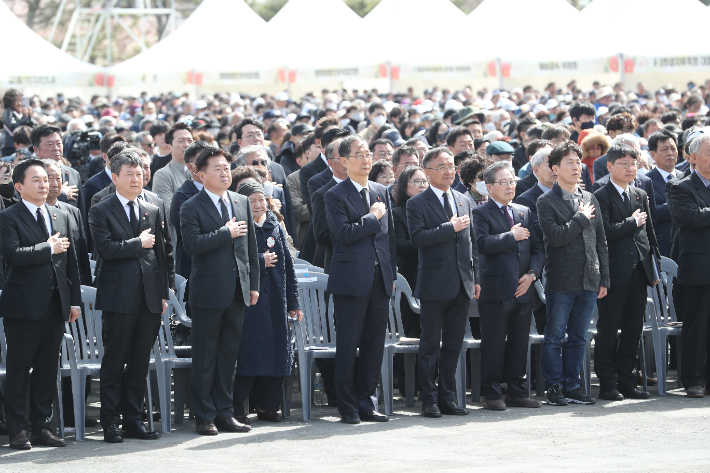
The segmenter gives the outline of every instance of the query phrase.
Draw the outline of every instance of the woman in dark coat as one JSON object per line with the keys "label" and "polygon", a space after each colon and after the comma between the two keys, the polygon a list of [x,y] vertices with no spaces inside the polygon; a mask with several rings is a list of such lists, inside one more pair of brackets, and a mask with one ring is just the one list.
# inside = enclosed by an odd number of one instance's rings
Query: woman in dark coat
{"label": "woman in dark coat", "polygon": [[291,257],[289,253],[285,234],[275,214],[268,209],[263,187],[255,180],[248,180],[239,186],[239,193],[248,197],[253,213],[260,264],[260,290],[257,304],[246,308],[242,329],[242,334],[237,363],[233,397],[235,417],[238,421],[246,424],[250,423],[243,408],[244,401],[253,391],[252,399],[256,398],[256,410],[259,419],[274,422],[281,422],[281,415],[277,412],[281,403],[283,378],[291,375],[293,356],[288,316],[301,320],[303,315],[299,306],[297,282]]}
{"label": "woman in dark coat", "polygon": [[[406,207],[407,201],[412,197],[427,189],[428,183],[423,170],[418,166],[411,165],[404,169],[395,185],[393,195],[395,202],[395,207],[392,211],[396,238],[397,263],[398,271],[407,281],[411,288],[415,288],[418,268],[418,250],[413,246],[408,229]],[[401,305],[402,323],[405,336],[412,338],[419,338],[421,331],[419,314],[413,312],[406,298],[402,298]]]}

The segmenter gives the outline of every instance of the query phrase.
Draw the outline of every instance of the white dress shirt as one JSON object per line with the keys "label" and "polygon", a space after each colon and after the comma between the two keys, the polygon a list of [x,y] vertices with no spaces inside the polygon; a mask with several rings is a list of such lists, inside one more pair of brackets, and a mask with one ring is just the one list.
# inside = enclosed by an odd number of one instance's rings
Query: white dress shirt
{"label": "white dress shirt", "polygon": [[[458,215],[457,206],[453,197],[452,189],[450,188],[448,191],[449,201],[453,214],[454,215]],[[445,209],[444,205],[443,194],[444,196],[444,191],[434,186],[430,186],[432,190],[436,195],[443,208]]]}
{"label": "white dress shirt", "polygon": [[112,181],[112,173],[109,167],[105,167],[105,171],[107,174],[110,180]]}
{"label": "white dress shirt", "polygon": [[676,177],[676,172],[677,171],[673,170],[669,173],[665,171],[659,167],[657,167],[658,171],[666,182],[670,180],[668,177],[670,174],[671,178],[671,179]]}
{"label": "white dress shirt", "polygon": [[628,195],[627,193],[628,187],[627,185],[627,189],[624,189],[618,185],[612,180],[610,180],[614,186],[621,196],[622,200],[622,201],[626,202],[626,198]]}
{"label": "white dress shirt", "polygon": [[206,193],[211,199],[216,207],[218,212],[220,216],[222,216],[221,205],[218,199],[222,198],[227,208],[228,214],[229,212],[228,218],[230,221],[233,217],[232,212],[232,207],[228,196],[226,192],[221,196],[215,194],[206,189],[205,188]]}
{"label": "white dress shirt", "polygon": [[203,187],[204,187],[202,183],[197,183],[199,182],[192,181],[193,183],[196,187],[198,191],[201,191]]}
{"label": "white dress shirt", "polygon": [[506,206],[506,210],[508,214],[511,218],[513,218],[513,214],[510,205],[505,205],[500,203],[491,197],[489,196],[490,199],[494,201],[499,208],[500,209],[501,209]]}
{"label": "white dress shirt", "polygon": [[[46,204],[40,207],[37,206],[23,199],[22,201],[31,213],[37,222],[37,209],[39,209],[42,214],[44,218],[47,231],[48,235],[51,236],[53,235],[53,231],[51,225],[51,220]],[[53,248],[52,253],[53,255]]]}
{"label": "white dress shirt", "polygon": [[131,201],[123,196],[117,191],[116,195],[121,203],[124,210],[129,221],[131,221],[130,212],[130,207],[128,206],[128,202],[134,202],[133,209],[137,220],[140,220],[140,211],[137,199],[135,201]]}

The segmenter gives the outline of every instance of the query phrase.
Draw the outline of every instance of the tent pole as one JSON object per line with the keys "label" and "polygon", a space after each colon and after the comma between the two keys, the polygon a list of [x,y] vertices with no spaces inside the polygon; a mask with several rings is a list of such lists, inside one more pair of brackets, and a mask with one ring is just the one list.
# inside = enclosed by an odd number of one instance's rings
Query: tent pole
{"label": "tent pole", "polygon": [[292,96],[291,91],[290,69],[288,66],[285,66],[285,75],[287,87],[287,92],[290,98]]}
{"label": "tent pole", "polygon": [[503,79],[502,74],[501,61],[500,57],[496,57],[496,73],[498,77],[498,82],[499,82],[498,86],[499,90],[503,90]]}
{"label": "tent pole", "polygon": [[626,73],[624,63],[624,56],[623,52],[618,54],[618,59],[620,75],[620,80],[624,85],[624,89],[626,89]]}
{"label": "tent pole", "polygon": [[391,61],[388,60],[386,64],[387,66],[387,74],[389,85],[389,92],[393,94],[393,82],[391,68]]}

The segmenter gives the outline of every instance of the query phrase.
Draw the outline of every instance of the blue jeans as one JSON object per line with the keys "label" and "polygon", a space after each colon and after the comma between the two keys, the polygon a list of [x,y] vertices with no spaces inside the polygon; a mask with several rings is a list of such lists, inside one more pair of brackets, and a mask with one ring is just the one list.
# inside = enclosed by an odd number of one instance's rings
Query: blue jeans
{"label": "blue jeans", "polygon": [[[598,292],[586,291],[581,291],[573,293],[556,293],[546,291],[547,320],[545,327],[542,351],[542,372],[546,379],[546,387],[561,383],[563,390],[570,391],[580,386],[580,373],[583,361],[587,340],[587,333],[593,316],[593,312],[598,296]],[[568,337],[563,355],[561,345],[566,332]]]}

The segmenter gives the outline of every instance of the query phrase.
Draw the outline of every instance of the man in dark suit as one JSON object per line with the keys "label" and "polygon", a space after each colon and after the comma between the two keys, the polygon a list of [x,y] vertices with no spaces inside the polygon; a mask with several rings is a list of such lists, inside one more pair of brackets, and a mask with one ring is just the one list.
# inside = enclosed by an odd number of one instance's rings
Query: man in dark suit
{"label": "man in dark suit", "polygon": [[114,133],[108,133],[101,138],[100,144],[102,161],[105,163],[101,170],[86,181],[83,188],[85,210],[91,208],[91,199],[96,193],[108,186],[112,182],[110,164],[110,160],[108,154],[109,149],[117,142],[126,142],[123,137]]}
{"label": "man in dark suit", "polygon": [[317,244],[324,248],[324,270],[327,275],[332,261],[333,251],[333,245],[332,234],[328,225],[325,203],[325,194],[336,185],[344,180],[348,178],[347,169],[341,161],[338,151],[338,147],[342,139],[336,139],[327,146],[325,153],[330,167],[333,173],[332,177],[328,183],[316,191],[311,195],[312,207],[311,219],[313,222],[315,237]]}
{"label": "man in dark suit", "polygon": [[648,144],[651,155],[656,162],[656,167],[646,174],[653,184],[655,206],[652,211],[653,225],[659,245],[660,254],[665,257],[669,256],[670,239],[672,220],[666,197],[666,183],[681,174],[675,168],[678,155],[676,135],[668,130],[663,129],[652,134],[649,139]]}
{"label": "man in dark suit", "polygon": [[[21,202],[0,213],[0,247],[7,269],[6,285],[0,296],[0,317],[4,317],[4,327],[7,344],[4,406],[11,449],[29,450],[32,444],[59,447],[67,446],[66,442],[52,434],[49,421],[52,415],[52,405],[56,391],[59,350],[63,335],[65,321],[74,322],[81,314],[81,284],[68,214],[47,205],[48,179],[41,160],[27,158],[13,169],[15,188],[22,198]],[[26,404],[28,381],[31,385],[29,396],[29,410]],[[31,424],[32,431],[31,441],[27,435]]]}
{"label": "man in dark suit", "polygon": [[697,137],[691,142],[688,160],[696,169],[687,177],[678,181],[672,180],[670,185],[671,209],[678,226],[678,293],[685,308],[692,306],[693,310],[683,309],[682,350],[682,371],[681,380],[687,391],[688,397],[697,398],[704,397],[706,353],[703,348],[706,344],[710,314],[710,273],[707,269],[710,264],[710,252],[707,247],[710,236],[710,150],[710,135],[704,134]]}
{"label": "man in dark suit", "polygon": [[[472,297],[478,299],[480,293],[477,245],[471,220],[471,206],[469,198],[451,189],[456,171],[452,155],[448,149],[441,147],[428,151],[421,163],[430,182],[430,187],[407,201],[408,225],[413,245],[419,250],[419,270],[414,295],[421,300],[421,332],[419,356],[419,377],[422,394],[422,412],[425,417],[441,417],[442,413],[449,415],[467,415],[468,411],[462,406],[458,406],[455,400],[455,373],[468,319],[468,312]],[[435,382],[437,358],[439,359],[439,378],[438,389]]]}
{"label": "man in dark suit", "polygon": [[[96,308],[103,311],[105,353],[101,364],[101,420],[105,443],[123,442],[123,436],[145,440],[160,438],[159,432],[147,431],[141,419],[143,397],[151,352],[161,324],[161,315],[167,307],[169,279],[165,239],[167,222],[161,208],[138,199],[143,187],[143,162],[137,152],[128,149],[111,159],[112,178],[117,192],[91,208],[89,215],[90,226],[101,263],[97,273]],[[119,429],[119,415],[123,415],[123,435]]]}
{"label": "man in dark suit", "polygon": [[197,432],[202,435],[218,435],[218,429],[234,432],[249,432],[250,426],[240,423],[234,418],[233,403],[233,381],[241,336],[242,323],[246,306],[255,305],[259,296],[259,262],[251,208],[247,198],[227,190],[232,182],[228,154],[219,148],[202,150],[196,159],[195,166],[204,188],[183,204],[180,210],[180,223],[184,249],[192,258],[191,284],[189,298],[192,310],[192,346],[193,368],[192,397]]}
{"label": "man in dark suit", "polygon": [[648,197],[644,191],[631,185],[636,175],[639,153],[628,145],[618,144],[612,146],[607,153],[610,182],[595,192],[604,226],[609,256],[610,285],[607,296],[597,301],[599,316],[595,340],[594,363],[596,373],[600,381],[600,398],[605,400],[642,399],[650,397],[650,393],[637,389],[634,371],[639,343],[642,332],[647,296],[647,286],[658,283],[658,268],[656,264],[658,253],[657,243],[653,227],[649,219],[650,209]]}
{"label": "man in dark suit", "polygon": [[[529,331],[535,291],[534,282],[542,272],[545,257],[541,233],[535,226],[530,210],[525,206],[511,203],[514,196],[515,181],[514,170],[507,162],[499,162],[488,167],[483,174],[489,193],[489,201],[473,210],[472,221],[477,242],[481,272],[481,296],[478,301],[481,330],[481,354],[483,407],[490,410],[506,410],[507,406],[536,408],[541,406],[540,402],[529,397],[526,375]],[[502,397],[501,381],[508,383],[504,402]]]}
{"label": "man in dark suit", "polygon": [[[333,259],[327,287],[328,293],[332,294],[337,318],[337,334],[335,364],[335,383],[339,410],[343,423],[358,424],[362,421],[388,422],[388,417],[377,411],[376,391],[383,358],[385,332],[387,327],[390,301],[396,278],[396,244],[389,196],[386,187],[367,180],[372,164],[372,155],[364,138],[351,134],[340,142],[338,148],[341,163],[347,170],[348,178],[336,185],[325,194],[325,210],[333,241]],[[358,370],[355,374],[355,361],[359,347]]]}
{"label": "man in dark suit", "polygon": [[[111,180],[106,186],[95,193],[91,198],[86,208],[87,212],[97,203],[104,199],[107,196],[115,192],[115,186]],[[135,149],[142,149],[128,142],[118,141],[112,145],[106,153],[108,162],[124,150],[132,147]]]}

